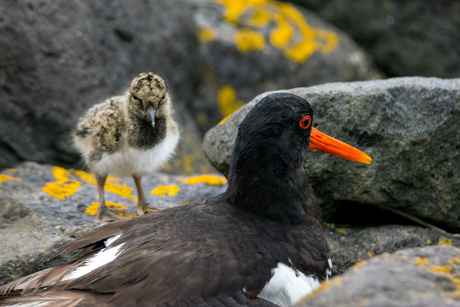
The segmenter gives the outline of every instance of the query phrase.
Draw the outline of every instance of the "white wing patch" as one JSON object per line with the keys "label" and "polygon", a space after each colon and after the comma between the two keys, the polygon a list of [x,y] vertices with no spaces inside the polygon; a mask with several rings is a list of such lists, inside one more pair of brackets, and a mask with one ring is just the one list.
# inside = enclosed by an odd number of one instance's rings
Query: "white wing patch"
{"label": "white wing patch", "polygon": [[306,275],[285,264],[280,262],[276,268],[272,269],[272,277],[262,290],[258,297],[265,299],[281,306],[289,306],[294,305],[319,286],[319,282],[315,277]]}
{"label": "white wing patch", "polygon": [[75,279],[87,274],[96,269],[114,260],[119,254],[119,252],[124,243],[113,247],[110,247],[111,244],[121,236],[121,234],[113,236],[106,239],[105,242],[106,248],[101,250],[91,258],[85,261],[84,263],[62,279],[62,281],[68,280]]}

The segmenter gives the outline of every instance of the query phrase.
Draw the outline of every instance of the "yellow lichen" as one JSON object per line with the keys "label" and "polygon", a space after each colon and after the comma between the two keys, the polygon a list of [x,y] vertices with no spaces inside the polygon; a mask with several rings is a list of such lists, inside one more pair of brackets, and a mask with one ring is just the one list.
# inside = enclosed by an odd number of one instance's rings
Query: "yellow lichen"
{"label": "yellow lichen", "polygon": [[362,261],[361,261],[355,264],[352,268],[352,270],[355,270],[359,268],[360,267],[364,266],[367,262],[368,261],[364,260]]}
{"label": "yellow lichen", "polygon": [[340,228],[336,228],[336,231],[343,234],[347,234],[346,229]]}
{"label": "yellow lichen", "polygon": [[242,106],[244,105],[244,102],[240,100],[237,100],[236,92],[232,85],[224,85],[220,90],[218,94],[218,105],[221,113],[225,116],[232,114],[233,112],[237,110]]}
{"label": "yellow lichen", "polygon": [[272,45],[279,48],[283,48],[287,46],[293,35],[294,30],[289,25],[284,18],[283,19],[281,15],[277,17],[278,21],[278,28],[271,32],[270,37],[270,41]]}
{"label": "yellow lichen", "polygon": [[368,251],[368,256],[371,257],[373,256],[373,253],[369,252]]}
{"label": "yellow lichen", "polygon": [[17,169],[9,168],[8,168],[4,170],[7,172],[14,173],[18,172],[17,171]]}
{"label": "yellow lichen", "polygon": [[9,175],[0,174],[0,183],[2,182],[6,182],[8,180],[21,181],[21,179],[17,177],[7,176]]}
{"label": "yellow lichen", "polygon": [[[121,180],[122,179],[116,177],[108,176],[107,181],[105,185],[105,190],[109,192],[111,192],[123,197],[134,200],[137,198],[132,195],[133,188],[128,187],[126,183],[122,185],[117,184],[114,182],[120,182]],[[75,175],[76,174],[82,179],[86,182],[93,185],[97,185],[97,181],[95,177],[93,175],[83,171],[75,171]]]}
{"label": "yellow lichen", "polygon": [[428,259],[426,258],[415,257],[417,258],[414,261],[414,263],[421,265],[427,264],[428,263]]}
{"label": "yellow lichen", "polygon": [[450,246],[452,245],[451,240],[446,238],[447,237],[441,236],[439,239],[438,245],[445,245]]}
{"label": "yellow lichen", "polygon": [[[99,207],[99,202],[93,202],[85,211],[85,213],[87,213],[90,215],[96,215]],[[127,208],[123,205],[116,203],[110,202],[106,202],[106,205],[109,207],[125,209],[127,210]],[[117,214],[120,216],[123,216],[123,213],[121,212]]]}
{"label": "yellow lichen", "polygon": [[86,208],[85,213],[88,213],[90,215],[96,215],[98,210],[99,204],[98,202],[93,202],[90,206]]}
{"label": "yellow lichen", "polygon": [[77,181],[70,181],[69,176],[70,178],[70,172],[62,167],[53,166],[53,174],[57,181],[51,183],[47,183],[45,187],[41,190],[53,197],[61,200],[65,200],[67,196],[70,196],[76,193],[81,183]]}
{"label": "yellow lichen", "polygon": [[431,244],[431,239],[428,238],[426,242],[428,243],[426,244]]}
{"label": "yellow lichen", "polygon": [[210,175],[200,175],[198,176],[190,177],[182,181],[185,183],[189,184],[193,184],[204,183],[210,185],[222,185],[226,183],[226,178],[222,176]]}
{"label": "yellow lichen", "polygon": [[169,186],[164,185],[160,185],[151,191],[152,196],[153,195],[156,195],[161,197],[172,196],[176,195],[180,190],[180,189],[178,186],[174,185],[167,185]]}
{"label": "yellow lichen", "polygon": [[234,37],[235,43],[238,49],[243,53],[253,51],[257,51],[262,50],[265,46],[265,40],[262,34],[255,31],[247,30],[240,30],[235,33]]}
{"label": "yellow lichen", "polygon": [[267,11],[259,9],[256,9],[251,17],[250,22],[251,25],[255,27],[266,27],[269,23],[271,20],[271,14]]}
{"label": "yellow lichen", "polygon": [[449,272],[453,269],[451,267],[447,266],[442,266],[431,265],[428,269],[433,272],[440,273]]}
{"label": "yellow lichen", "polygon": [[199,39],[204,42],[206,42],[215,39],[216,35],[214,30],[213,29],[205,28],[200,28],[198,32]]}
{"label": "yellow lichen", "polygon": [[55,198],[57,198],[61,200],[65,200],[66,198],[67,197],[72,195],[76,193],[81,183],[79,182],[73,182],[64,184],[57,182],[53,182],[55,183],[47,183],[45,187],[42,188],[42,192],[43,191],[47,193],[51,196]]}
{"label": "yellow lichen", "polygon": [[221,120],[218,124],[219,125],[221,125],[230,118],[232,114],[230,114],[228,115]]}
{"label": "yellow lichen", "polygon": [[232,23],[236,23],[238,20],[239,16],[243,13],[245,9],[245,5],[244,1],[238,0],[220,0],[217,2],[219,2],[224,5],[225,9],[224,16],[228,22]]}
{"label": "yellow lichen", "polygon": [[[304,16],[296,7],[291,4],[270,0],[215,0],[225,7],[224,17],[230,24],[238,25],[238,29],[235,35],[235,44],[241,52],[245,52],[255,50],[261,50],[265,45],[265,41],[264,36],[267,31],[265,28],[273,22],[277,26],[269,30],[269,40],[273,46],[282,50],[287,58],[293,61],[300,62],[304,62],[316,51],[327,54],[338,48],[339,42],[338,36],[334,32],[310,27]],[[245,23],[246,17],[248,17],[249,22]]]}
{"label": "yellow lichen", "polygon": [[91,184],[96,185],[97,183],[96,178],[92,175],[83,171],[78,170],[74,172],[82,179],[86,182]]}
{"label": "yellow lichen", "polygon": [[133,189],[129,187],[126,183],[120,186],[120,185],[112,183],[113,182],[107,182],[105,186],[105,190],[109,192],[111,192],[118,195],[132,200],[136,200],[137,198],[132,195]]}

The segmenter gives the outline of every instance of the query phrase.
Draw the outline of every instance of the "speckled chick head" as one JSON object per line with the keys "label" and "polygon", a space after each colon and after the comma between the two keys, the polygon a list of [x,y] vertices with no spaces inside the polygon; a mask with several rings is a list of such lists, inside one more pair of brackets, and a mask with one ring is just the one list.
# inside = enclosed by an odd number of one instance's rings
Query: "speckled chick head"
{"label": "speckled chick head", "polygon": [[159,109],[160,105],[165,102],[165,99],[167,92],[166,86],[164,80],[159,76],[155,74],[150,72],[151,73],[142,73],[132,80],[130,90],[133,102],[141,102],[140,107],[145,110],[150,106],[156,109]]}
{"label": "speckled chick head", "polygon": [[153,122],[155,118],[161,111],[163,105],[167,104],[168,100],[166,87],[165,83],[161,77],[151,72],[149,73],[142,73],[133,80],[129,89],[130,95],[128,109],[130,109],[131,113],[140,116],[145,116],[149,117],[149,113]]}

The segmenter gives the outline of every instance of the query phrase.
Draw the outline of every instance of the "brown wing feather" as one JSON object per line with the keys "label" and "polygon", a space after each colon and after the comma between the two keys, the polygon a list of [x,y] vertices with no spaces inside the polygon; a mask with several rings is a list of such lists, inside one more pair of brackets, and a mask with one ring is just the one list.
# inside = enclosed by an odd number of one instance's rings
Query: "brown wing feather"
{"label": "brown wing feather", "polygon": [[55,287],[52,289],[35,293],[33,296],[10,296],[6,298],[0,297],[0,306],[10,306],[14,304],[30,304],[26,306],[42,306],[65,307],[75,307],[73,306],[86,307],[94,306],[103,307],[114,307],[106,302],[111,298],[111,294],[102,294],[85,291],[66,291],[63,286],[60,287]]}
{"label": "brown wing feather", "polygon": [[111,236],[119,234],[124,231],[123,226],[133,220],[127,219],[118,221],[107,224],[95,229],[84,235],[76,239],[69,244],[64,246],[56,252],[54,256],[78,250],[83,249],[82,254],[83,255],[94,251],[93,247],[88,249],[87,248],[104,240]]}
{"label": "brown wing feather", "polygon": [[[66,290],[62,287],[35,294],[34,296],[22,296],[10,297],[4,301],[0,296],[0,306],[9,306],[13,304],[32,304],[36,306],[44,305],[42,306],[65,307],[91,307],[95,306],[102,307],[114,307],[119,305],[110,302],[114,294],[103,294],[86,291]],[[260,298],[252,300],[248,298],[241,290],[239,293],[226,297],[208,297],[204,298],[200,297],[171,301],[163,304],[153,305],[150,304],[141,306],[170,307],[180,306],[185,307],[274,307],[279,306]],[[128,306],[126,303],[122,306]]]}
{"label": "brown wing feather", "polygon": [[0,287],[0,295],[5,295],[14,290],[20,291],[24,294],[35,292],[40,288],[48,285],[54,282],[58,282],[62,278],[95,254],[95,253],[106,246],[102,242],[109,237],[123,232],[122,228],[125,223],[129,221],[127,218],[126,220],[122,220],[102,226],[78,238],[69,244],[64,246],[55,253],[55,256],[65,253],[80,250],[80,258],[73,262],[65,264],[55,267],[46,269],[18,279],[10,283]]}

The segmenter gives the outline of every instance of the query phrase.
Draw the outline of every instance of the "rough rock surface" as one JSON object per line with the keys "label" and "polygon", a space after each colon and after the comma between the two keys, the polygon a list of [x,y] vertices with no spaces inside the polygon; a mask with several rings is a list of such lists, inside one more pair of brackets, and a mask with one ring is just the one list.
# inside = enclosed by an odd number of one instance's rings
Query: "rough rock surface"
{"label": "rough rock surface", "polygon": [[326,82],[364,80],[378,77],[376,70],[366,54],[346,34],[324,21],[312,12],[294,5],[271,0],[251,1],[187,0],[192,7],[198,28],[205,69],[203,81],[199,89],[199,97],[191,102],[194,117],[204,133],[223,118],[260,93],[271,90],[319,84]]}
{"label": "rough rock surface", "polygon": [[370,306],[374,307],[391,306],[405,307],[412,306],[441,307],[460,306],[460,249],[448,246],[430,246],[430,247],[406,249],[392,254],[387,253],[358,264],[350,271],[343,275],[332,278],[329,282],[324,283],[314,292],[303,300],[299,306],[317,307],[315,306]]}
{"label": "rough rock surface", "polygon": [[433,230],[426,229],[416,226],[384,225],[384,226],[364,228],[337,228],[329,226],[325,228],[327,240],[330,250],[333,265],[332,272],[333,276],[342,274],[355,264],[359,262],[384,253],[392,253],[402,249],[417,247],[422,247],[432,245],[448,245],[460,247],[460,240],[449,236],[443,235]]}
{"label": "rough rock surface", "polygon": [[[89,215],[96,212],[93,203],[98,200],[95,178],[84,172],[37,164],[33,162],[22,163],[17,169],[6,169],[0,173],[0,284],[6,283],[14,279],[68,260],[72,255],[52,259],[53,254],[62,245],[98,226],[95,215]],[[183,205],[193,202],[203,200],[223,192],[225,179],[221,176],[199,177],[185,177],[162,174],[156,174],[143,177],[143,187],[150,202],[161,209],[169,207]],[[125,214],[130,215],[136,213],[136,192],[132,178],[109,178],[106,187],[106,201],[125,206],[129,211]],[[208,183],[192,183],[206,180]]]}
{"label": "rough rock surface", "polygon": [[460,76],[460,46],[458,42],[460,38],[460,3],[456,1],[433,1],[427,0],[417,1],[379,0],[365,1],[343,0],[289,0],[315,11],[320,16],[346,32],[375,59],[378,66],[389,76],[425,76],[451,78]]}
{"label": "rough rock surface", "polygon": [[[287,91],[305,98],[312,104],[315,114],[313,126],[329,135],[337,138],[364,151],[374,159],[370,165],[361,164],[312,150],[308,151],[304,166],[316,195],[327,200],[346,201],[391,206],[407,212],[426,220],[451,227],[458,230],[460,226],[460,176],[456,176],[460,171],[460,79],[414,78],[393,78],[395,79],[345,83],[334,83],[306,88],[291,89]],[[227,174],[238,126],[252,106],[270,93],[263,93],[233,114],[228,120],[209,131],[205,136],[204,149],[212,164],[223,174]]]}
{"label": "rough rock surface", "polygon": [[0,4],[0,93],[2,107],[0,111],[0,169],[11,167],[16,163],[26,160],[58,165],[76,167],[79,157],[72,145],[70,135],[76,126],[77,120],[89,107],[110,97],[121,94],[139,72],[153,71],[161,75],[167,82],[174,99],[184,136],[178,161],[171,163],[170,168],[183,169],[187,168],[200,173],[202,164],[210,171],[206,159],[193,153],[201,151],[199,134],[184,106],[184,101],[191,98],[201,75],[200,57],[193,14],[184,0],[85,1],[27,0],[4,0]]}

